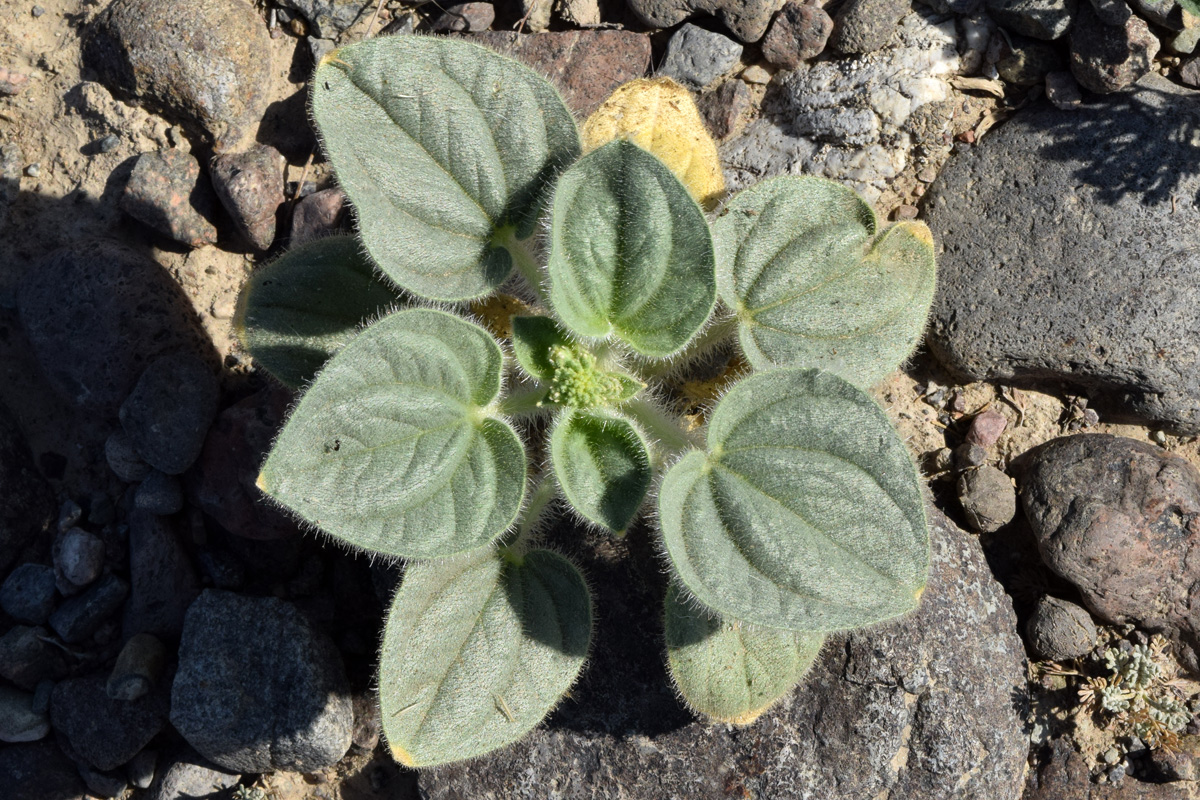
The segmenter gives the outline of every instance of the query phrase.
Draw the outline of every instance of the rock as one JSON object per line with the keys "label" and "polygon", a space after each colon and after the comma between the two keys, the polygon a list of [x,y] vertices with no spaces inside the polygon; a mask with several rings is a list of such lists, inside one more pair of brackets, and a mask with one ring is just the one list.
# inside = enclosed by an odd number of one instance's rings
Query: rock
{"label": "rock", "polygon": [[52,641],[50,632],[43,628],[17,625],[0,637],[0,677],[27,691],[33,691],[44,679],[56,679],[66,673],[67,666],[63,650]]}
{"label": "rock", "polygon": [[149,696],[131,702],[111,700],[106,694],[104,677],[99,674],[62,681],[55,686],[51,701],[51,720],[56,731],[66,737],[73,751],[92,768],[103,771],[115,769],[132,759],[163,728],[165,716],[162,698]]}
{"label": "rock", "polygon": [[980,532],[993,532],[1007,524],[1015,517],[1017,508],[1016,493],[1012,483],[1008,476],[996,467],[987,464],[966,470],[959,477],[957,485],[958,498],[963,510],[968,527]]}
{"label": "rock", "polygon": [[[992,131],[982,143],[950,160],[926,195],[925,214],[939,248],[939,284],[926,344],[960,381],[993,380],[1020,385],[1057,383],[1087,397],[1107,419],[1153,421],[1183,432],[1200,433],[1200,312],[1187,286],[1200,261],[1200,238],[1173,213],[1173,197],[1200,195],[1200,177],[1194,174],[1194,148],[1177,141],[1178,121],[1200,113],[1200,97],[1156,76],[1148,76],[1136,90],[1065,112],[1042,103]],[[1027,220],[1018,233],[1011,220]],[[1153,168],[1147,166],[1146,153],[1154,153]],[[1109,144],[1098,152],[1097,137]]]}
{"label": "rock", "polygon": [[1193,87],[1200,87],[1200,58],[1193,58],[1186,61],[1180,70],[1180,79],[1185,85]]}
{"label": "rock", "polygon": [[159,770],[144,800],[184,800],[214,796],[222,790],[234,788],[239,782],[240,775],[225,772],[194,752],[188,751],[175,756]]}
{"label": "rock", "polygon": [[24,160],[23,155],[18,145],[14,143],[0,144],[0,230],[2,230],[6,221],[9,207],[14,200],[18,197],[20,189],[20,170]]}
{"label": "rock", "polygon": [[585,28],[598,26],[602,24],[600,6],[598,0],[562,0],[560,7],[560,13],[563,21],[573,26]]}
{"label": "rock", "polygon": [[985,448],[990,448],[994,446],[1007,427],[1007,419],[1002,413],[993,408],[988,408],[976,415],[972,420],[965,438],[967,442],[973,443]]}
{"label": "rock", "polygon": [[875,52],[884,46],[894,34],[901,19],[912,10],[910,0],[849,0],[839,10],[834,20],[834,29],[829,43],[837,50],[847,54],[863,54]]}
{"label": "rock", "polygon": [[651,62],[651,47],[649,37],[623,30],[597,30],[523,34],[495,31],[463,37],[527,64],[550,80],[561,92],[569,108],[582,118],[592,113],[621,84],[643,76]]}
{"label": "rock", "polygon": [[74,765],[52,742],[42,742],[35,744],[20,744],[0,747],[0,786],[4,786],[5,800],[80,800],[85,790]]}
{"label": "rock", "polygon": [[17,96],[26,86],[29,80],[29,76],[25,74],[4,66],[0,66],[0,96],[7,97]]}
{"label": "rock", "polygon": [[[1089,760],[1076,751],[1069,737],[1061,737],[1053,740],[1049,748],[1049,758],[1030,775],[1029,789],[1022,800],[1196,800],[1197,794],[1189,784],[1177,783],[1160,784],[1125,779],[1120,786],[1095,782]],[[1119,773],[1123,778],[1124,766],[1110,769],[1109,781],[1113,782],[1113,773]]]}
{"label": "rock", "polygon": [[1169,51],[1184,55],[1192,54],[1200,41],[1200,18],[1195,17],[1184,11],[1185,28],[1166,41]]}
{"label": "rock", "polygon": [[219,397],[219,385],[215,376],[204,362],[190,352],[162,356],[149,364],[120,408],[121,424],[138,454],[151,466],[169,475],[176,475],[185,471],[199,457],[208,429],[217,413]]}
{"label": "rock", "polygon": [[1093,9],[1102,22],[1108,25],[1123,26],[1133,13],[1125,0],[1090,0]]}
{"label": "rock", "polygon": [[495,18],[495,10],[492,2],[468,2],[445,6],[443,13],[432,23],[432,30],[436,32],[479,32],[489,30]]}
{"label": "rock", "polygon": [[740,57],[743,49],[739,43],[720,34],[686,23],[673,34],[668,42],[666,55],[657,72],[661,76],[669,77],[681,84],[693,89],[701,89],[732,69]]}
{"label": "rock", "polygon": [[35,466],[29,447],[7,408],[0,404],[0,497],[4,499],[0,503],[0,574],[4,573],[17,558],[24,546],[40,534],[48,531],[56,516],[52,490]]}
{"label": "rock", "polygon": [[545,32],[549,26],[553,8],[553,0],[520,0],[520,6],[521,18],[524,22],[524,28],[535,33]]}
{"label": "rock", "polygon": [[119,201],[122,210],[142,223],[171,238],[193,248],[217,242],[217,231],[215,224],[216,197],[207,178],[201,175],[200,165],[194,156],[177,149],[143,153],[139,156]]}
{"label": "rock", "polygon": [[1046,96],[1055,107],[1061,110],[1073,110],[1079,107],[1082,102],[1082,96],[1080,88],[1073,75],[1068,71],[1053,71],[1045,74],[1045,86]]}
{"label": "rock", "polygon": [[1183,16],[1185,12],[1177,0],[1128,0],[1134,9],[1146,20],[1173,31],[1180,31],[1185,27]]}
{"label": "rock", "polygon": [[79,772],[88,788],[90,794],[99,798],[107,798],[113,800],[118,800],[122,798],[129,785],[121,773],[110,771],[100,771],[91,769],[84,765],[78,765]]}
{"label": "rock", "polygon": [[212,425],[196,465],[184,477],[189,500],[234,536],[262,539],[288,538],[300,534],[296,524],[268,500],[256,485],[260,466],[283,423],[292,395],[285,389],[272,385],[224,410]]}
{"label": "rock", "polygon": [[987,460],[987,451],[979,445],[972,442],[966,442],[954,450],[954,467],[960,471],[964,471],[984,465]]}
{"label": "rock", "polygon": [[180,544],[175,520],[136,510],[129,516],[130,570],[131,590],[123,621],[123,633],[127,638],[140,633],[149,633],[169,639],[176,639],[182,631],[185,612],[199,593],[199,584],[196,574]]}
{"label": "rock", "polygon": [[103,239],[56,250],[27,272],[18,287],[18,305],[21,321],[38,362],[51,384],[63,397],[88,410],[105,416],[112,414],[133,387],[146,364],[159,354],[191,348],[192,352],[211,354],[211,346],[187,297],[165,269],[134,250]]}
{"label": "rock", "polygon": [[[813,668],[797,690],[751,726],[740,729],[694,722],[673,697],[661,663],[661,632],[650,608],[660,597],[658,567],[651,549],[613,554],[610,542],[585,561],[600,617],[590,668],[549,723],[508,749],[464,764],[422,771],[417,780],[429,800],[493,797],[542,800],[551,786],[557,800],[609,797],[614,786],[629,800],[683,797],[705,800],[734,797],[854,799],[884,797],[930,800],[1017,800],[1029,745],[1020,708],[1026,696],[1025,661],[1011,603],[991,574],[977,540],[954,527],[943,515],[931,509],[932,565],[921,608],[905,618],[864,631],[831,635]],[[561,532],[564,543],[580,533],[569,528]]]}
{"label": "rock", "polygon": [[281,0],[280,5],[299,12],[308,22],[314,36],[320,39],[333,40],[339,36],[356,21],[365,8],[373,8],[375,4],[367,0]]}
{"label": "rock", "polygon": [[710,134],[716,139],[724,139],[734,132],[745,115],[749,112],[753,102],[751,92],[744,82],[737,80],[730,80],[720,84],[716,90],[704,94],[698,100],[697,105]]}
{"label": "rock", "polygon": [[786,70],[796,69],[800,64],[821,54],[824,50],[833,28],[833,19],[819,6],[788,0],[776,15],[761,43],[762,56],[773,65]]}
{"label": "rock", "polygon": [[154,688],[162,672],[166,653],[162,642],[150,634],[141,633],[130,638],[122,648],[106,683],[106,693],[110,699],[124,701],[134,701],[149,694]]}
{"label": "rock", "polygon": [[1186,646],[1178,655],[1193,670],[1198,658],[1185,650],[1200,647],[1200,621],[1188,610],[1200,603],[1200,564],[1189,558],[1190,549],[1200,543],[1200,473],[1187,461],[1150,444],[1104,434],[1081,434],[1052,440],[1021,457],[1027,465],[1020,478],[1020,496],[1046,566],[1078,588],[1086,605],[1101,620],[1115,624],[1131,623],[1146,631],[1161,631]]}
{"label": "rock", "polygon": [[0,587],[0,609],[19,622],[30,625],[40,625],[45,623],[54,609],[55,591],[55,576],[53,568],[39,564],[26,563],[15,568]]}
{"label": "rock", "polygon": [[215,158],[211,164],[212,182],[218,197],[229,214],[242,237],[258,250],[268,250],[275,239],[276,215],[281,205],[285,202],[283,172],[285,161],[282,155],[272,147],[260,144],[242,152],[228,152]]}
{"label": "rock", "polygon": [[184,503],[183,488],[178,478],[155,470],[138,486],[134,496],[134,507],[139,510],[159,515],[172,515],[182,510]]}
{"label": "rock", "polygon": [[99,577],[103,569],[105,561],[105,546],[100,538],[80,528],[71,528],[59,537],[55,544],[54,553],[56,570],[67,581],[75,587],[83,587],[89,585]]}
{"label": "rock", "polygon": [[143,102],[149,108],[177,120],[220,150],[234,149],[251,139],[266,109],[267,91],[271,81],[270,41],[266,27],[252,5],[234,0],[197,0],[183,4],[165,4],[148,0],[114,0],[88,27],[82,42],[83,65],[99,74],[102,83],[116,94]]}
{"label": "rock", "polygon": [[243,773],[282,770],[312,772],[335,764],[350,747],[354,721],[349,689],[340,656],[327,637],[313,629],[293,605],[277,599],[245,597],[217,590],[204,590],[187,613],[171,700],[171,722],[193,748],[223,768]]}
{"label": "rock", "polygon": [[1070,37],[1071,71],[1083,87],[1098,93],[1114,92],[1129,86],[1152,71],[1154,58],[1160,47],[1159,42],[1143,20],[1133,15],[1120,27],[1105,25],[1088,5],[1080,9]]}
{"label": "rock", "polygon": [[1156,748],[1150,751],[1149,756],[1151,767],[1156,776],[1167,782],[1200,780],[1200,736],[1192,734],[1184,734],[1178,738],[1178,744],[1171,748]]}
{"label": "rock", "polygon": [[44,738],[50,731],[50,720],[43,714],[35,713],[32,707],[33,696],[25,692],[0,685],[0,742],[7,743],[33,742]]}
{"label": "rock", "polygon": [[648,26],[660,28],[671,28],[691,17],[706,14],[716,17],[744,43],[757,42],[765,33],[775,12],[781,7],[783,0],[627,0],[631,9]]}
{"label": "rock", "polygon": [[1070,26],[1079,6],[1078,0],[986,0],[985,6],[990,16],[1002,26],[1021,35],[1048,41],[1057,39],[1065,34]]}
{"label": "rock", "polygon": [[1062,599],[1046,595],[1039,600],[1026,624],[1027,641],[1032,654],[1040,660],[1065,661],[1084,656],[1090,652],[1098,637],[1098,631],[1086,609]]}
{"label": "rock", "polygon": [[84,593],[68,599],[50,616],[49,623],[52,629],[66,642],[74,644],[86,641],[99,629],[102,623],[112,616],[121,608],[129,591],[129,585],[120,578],[110,574],[97,581]]}
{"label": "rock", "polygon": [[143,460],[134,447],[131,438],[122,430],[118,429],[109,436],[105,444],[105,453],[106,461],[115,475],[123,481],[130,483],[136,483],[148,476],[152,468]]}
{"label": "rock", "polygon": [[949,151],[951,124],[957,106],[947,80],[960,69],[954,20],[933,21],[915,12],[903,18],[885,48],[855,59],[819,60],[803,69],[776,75],[763,100],[761,116],[720,148],[728,188],[733,192],[767,178],[785,174],[813,174],[846,183],[872,201],[877,200],[917,152],[929,157]]}
{"label": "rock", "polygon": [[126,766],[126,771],[129,778],[129,783],[136,788],[145,789],[150,787],[154,779],[158,753],[153,750],[146,749],[137,754]]}
{"label": "rock", "polygon": [[327,235],[333,234],[340,229],[346,205],[346,198],[341,189],[335,187],[315,192],[301,199],[295,206],[293,213],[290,237],[290,247],[297,247]]}
{"label": "rock", "polygon": [[753,64],[746,68],[739,77],[744,82],[751,85],[760,85],[764,86],[770,83],[772,77],[772,73],[762,66],[757,64]]}

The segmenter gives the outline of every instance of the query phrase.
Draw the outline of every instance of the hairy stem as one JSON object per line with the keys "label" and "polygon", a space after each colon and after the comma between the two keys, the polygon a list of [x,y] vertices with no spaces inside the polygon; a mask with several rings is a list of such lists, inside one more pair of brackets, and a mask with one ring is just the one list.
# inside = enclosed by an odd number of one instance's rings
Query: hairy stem
{"label": "hairy stem", "polygon": [[734,339],[737,334],[737,317],[731,316],[719,319],[692,339],[684,350],[673,358],[646,363],[637,364],[635,368],[639,376],[646,381],[666,375],[678,369],[684,364],[705,353]]}
{"label": "hairy stem", "polygon": [[518,418],[533,416],[546,412],[546,408],[542,402],[547,391],[543,385],[535,385],[530,388],[526,388],[505,397],[500,401],[497,407],[497,413],[505,417]]}
{"label": "hairy stem", "polygon": [[702,438],[696,433],[686,431],[673,416],[663,410],[651,401],[638,397],[625,404],[621,409],[640,425],[645,434],[658,442],[659,448],[651,448],[656,467],[660,467],[671,457],[692,448],[703,449]]}
{"label": "hairy stem", "polygon": [[538,524],[550,503],[556,495],[556,485],[549,474],[545,474],[530,496],[529,501],[522,512],[521,521],[515,531],[502,547],[501,552],[505,558],[518,564],[522,563],[525,555],[531,547],[534,534]]}
{"label": "hairy stem", "polygon": [[545,305],[549,304],[548,296],[542,284],[542,275],[535,254],[536,245],[533,237],[523,240],[516,239],[515,228],[507,227],[497,231],[493,241],[507,250],[512,258],[516,270],[529,286],[541,303]]}

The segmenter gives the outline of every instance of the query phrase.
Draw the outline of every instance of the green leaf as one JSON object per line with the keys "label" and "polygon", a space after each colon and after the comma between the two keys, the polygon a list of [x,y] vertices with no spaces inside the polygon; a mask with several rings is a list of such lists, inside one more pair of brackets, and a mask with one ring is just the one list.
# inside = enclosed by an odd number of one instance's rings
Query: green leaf
{"label": "green leaf", "polygon": [[670,673],[682,697],[693,710],[718,721],[741,725],[750,724],[778,700],[793,690],[813,663],[825,638],[823,634],[771,629],[721,617],[687,602],[673,583],[665,597],[665,633]]}
{"label": "green leaf", "polygon": [[519,565],[490,552],[442,563],[410,565],[392,604],[381,649],[379,689],[383,730],[396,760],[408,767],[426,767],[476,757],[516,741],[535,727],[555,706],[580,673],[590,644],[592,617],[590,597],[584,580],[569,561],[548,551],[531,551]]}
{"label": "green leaf", "polygon": [[633,425],[619,414],[608,412],[570,410],[561,415],[550,434],[550,451],[554,472],[569,503],[586,519],[619,534],[626,530],[636,514],[650,486],[652,472],[646,443]]}
{"label": "green leaf", "polygon": [[486,411],[500,391],[503,359],[500,348],[483,328],[441,311],[417,309],[394,313],[359,334],[327,363],[286,424],[261,471],[259,487],[313,525],[357,548],[410,558],[433,558],[466,551],[489,543],[513,523],[523,498],[527,457],[514,429]]}
{"label": "green leaf", "polygon": [[681,349],[705,323],[716,300],[712,239],[702,211],[673,173],[655,157],[625,139],[617,139],[585,156],[560,176],[552,205],[551,251],[548,266],[551,304],[565,325],[587,337],[617,336],[643,355],[663,358]]}
{"label": "green leaf", "polygon": [[492,292],[510,273],[513,257],[501,242],[531,237],[546,191],[558,171],[579,156],[580,146],[574,120],[554,88],[536,73],[514,61],[468,42],[424,36],[381,37],[340,48],[323,58],[313,80],[312,110],[328,157],[357,212],[360,234],[369,253],[392,280],[421,296],[442,300],[466,300]]}
{"label": "green leaf", "polygon": [[754,368],[765,369],[776,365],[814,367],[833,372],[862,387],[871,386],[899,366],[915,349],[923,332],[934,293],[936,272],[931,236],[922,222],[901,223],[877,235],[877,222],[872,208],[851,190],[836,183],[813,177],[783,177],[763,182],[738,194],[713,226],[720,296],[737,314],[741,347]]}
{"label": "green leaf", "polygon": [[293,249],[271,263],[255,269],[241,290],[234,327],[241,342],[258,364],[288,386],[296,389],[308,383],[324,363],[354,336],[365,322],[383,315],[400,301],[400,291],[375,275],[374,266],[353,236],[330,236]]}
{"label": "green leaf", "polygon": [[564,330],[552,318],[540,316],[513,316],[512,321],[512,338],[514,354],[519,364],[529,375],[548,383],[553,379],[555,368],[550,359],[551,348],[558,346],[574,346]]}
{"label": "green leaf", "polygon": [[919,481],[911,457],[882,410],[865,393],[837,376],[813,370],[781,368],[741,380],[717,405],[707,431],[708,453],[692,450],[673,466],[664,479],[659,496],[660,522],[668,555],[682,583],[701,603],[725,616],[769,627],[803,631],[829,631],[860,627],[913,610],[925,585],[928,561],[928,535]]}

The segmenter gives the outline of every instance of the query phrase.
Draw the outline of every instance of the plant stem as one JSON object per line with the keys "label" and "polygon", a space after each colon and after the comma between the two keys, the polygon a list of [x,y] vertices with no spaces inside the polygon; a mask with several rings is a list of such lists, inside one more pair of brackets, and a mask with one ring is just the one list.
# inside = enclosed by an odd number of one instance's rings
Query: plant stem
{"label": "plant stem", "polygon": [[683,364],[707,351],[723,344],[737,335],[737,318],[731,316],[718,321],[704,330],[691,341],[685,350],[674,358],[648,363],[638,364],[635,368],[638,374],[646,381],[669,373],[679,368]]}
{"label": "plant stem", "polygon": [[678,454],[692,448],[703,449],[703,443],[700,436],[684,430],[676,420],[651,401],[639,397],[633,399],[622,407],[623,411],[636,420],[646,434],[657,441],[663,451],[658,459],[659,462],[665,461],[668,456]]}
{"label": "plant stem", "polygon": [[508,417],[523,417],[538,414],[546,410],[542,403],[546,393],[546,388],[540,384],[506,396],[500,401],[497,407],[497,412],[501,415]]}
{"label": "plant stem", "polygon": [[548,474],[543,476],[531,495],[512,541],[502,548],[503,555],[519,564],[530,548],[534,531],[544,512],[556,494],[556,485]]}
{"label": "plant stem", "polygon": [[534,252],[534,237],[523,240],[516,239],[515,228],[507,227],[497,232],[493,242],[503,247],[508,251],[518,272],[543,304],[549,306],[549,300],[542,283],[542,276]]}

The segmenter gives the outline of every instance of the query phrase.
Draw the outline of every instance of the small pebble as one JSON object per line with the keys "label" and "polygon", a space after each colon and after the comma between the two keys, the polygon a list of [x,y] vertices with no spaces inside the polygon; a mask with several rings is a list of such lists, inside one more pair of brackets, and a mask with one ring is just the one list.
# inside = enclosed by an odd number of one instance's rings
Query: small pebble
{"label": "small pebble", "polygon": [[24,173],[27,177],[37,178],[40,174],[40,163],[32,163],[25,168]]}
{"label": "small pebble", "polygon": [[138,487],[134,496],[134,505],[137,509],[160,515],[174,514],[182,510],[184,502],[183,490],[179,480],[175,476],[167,475],[155,469]]}
{"label": "small pebble", "polygon": [[1151,433],[1149,438],[1156,444],[1162,446],[1166,444],[1167,437],[1164,431],[1160,430],[1156,430]]}
{"label": "small pebble", "polygon": [[46,736],[50,731],[50,723],[45,714],[34,714],[32,707],[33,696],[25,692],[5,686],[0,686],[0,742],[14,743],[38,741]]}
{"label": "small pebble", "polygon": [[985,465],[962,473],[958,482],[958,497],[969,527],[980,532],[993,532],[1007,524],[1015,517],[1017,509],[1016,491],[1009,477],[995,466]]}
{"label": "small pebble", "polygon": [[984,448],[972,442],[966,442],[955,449],[954,453],[956,466],[960,471],[983,465],[987,459],[987,453]]}
{"label": "small pebble", "polygon": [[1121,753],[1116,747],[1112,747],[1102,754],[1101,759],[1104,763],[1109,765],[1116,764],[1121,758]]}
{"label": "small pebble", "polygon": [[82,508],[72,500],[68,499],[60,506],[58,522],[58,531],[64,532],[75,526],[82,517]]}
{"label": "small pebble", "polygon": [[107,438],[105,446],[105,454],[108,465],[115,475],[123,481],[130,483],[139,482],[147,477],[152,469],[138,454],[129,435],[122,430],[117,430]]}
{"label": "small pebble", "polygon": [[39,18],[45,14],[45,10],[42,6],[38,5],[34,5],[31,10],[31,16],[35,18]]}
{"label": "small pebble", "polygon": [[149,633],[141,633],[130,638],[121,651],[106,684],[106,693],[112,700],[132,701],[144,696],[152,690],[161,675],[165,660],[165,647],[159,639]]}
{"label": "small pebble", "polygon": [[495,20],[495,10],[492,2],[469,2],[447,6],[441,16],[435,20],[431,29],[436,32],[478,32],[488,30]]}
{"label": "small pebble", "polygon": [[1046,594],[1039,600],[1025,627],[1026,637],[1031,653],[1035,658],[1052,661],[1064,661],[1086,655],[1095,644],[1098,634],[1096,626],[1087,610],[1075,604]]}
{"label": "small pebble", "polygon": [[977,444],[986,449],[994,446],[1007,427],[1007,420],[1003,414],[992,408],[988,408],[975,416],[966,435],[966,441]]}
{"label": "small pebble", "polygon": [[895,208],[892,216],[893,220],[899,221],[915,219],[918,215],[918,210],[915,206],[904,204]]}
{"label": "small pebble", "polygon": [[114,134],[109,134],[102,138],[96,142],[96,148],[99,153],[108,153],[116,150],[119,145],[120,141],[119,137]]}
{"label": "small pebble", "polygon": [[38,682],[33,693],[32,710],[37,714],[48,714],[50,706],[52,692],[55,685],[55,681],[46,679]]}
{"label": "small pebble", "polygon": [[104,622],[121,608],[129,592],[129,585],[120,578],[110,574],[97,581],[85,592],[64,602],[49,618],[50,627],[67,643],[75,644],[84,642],[94,634]]}
{"label": "small pebble", "polygon": [[153,783],[158,755],[157,751],[150,749],[146,749],[137,754],[125,767],[130,784],[139,789],[147,789]]}
{"label": "small pebble", "polygon": [[0,608],[19,622],[32,625],[44,624],[54,610],[55,590],[55,577],[53,567],[37,564],[22,564],[12,571],[0,587]]}
{"label": "small pebble", "polygon": [[96,536],[80,528],[74,528],[61,535],[55,554],[56,566],[63,577],[76,587],[87,586],[97,579],[103,570],[105,555],[105,547],[103,541]]}
{"label": "small pebble", "polygon": [[771,79],[771,74],[768,70],[758,64],[747,67],[741,74],[741,79],[747,83],[755,85],[765,85],[769,83]]}

